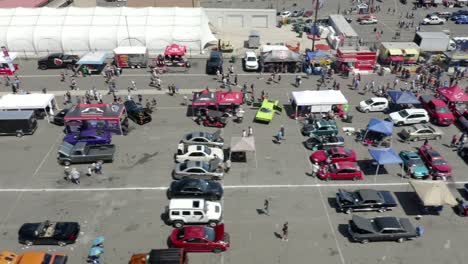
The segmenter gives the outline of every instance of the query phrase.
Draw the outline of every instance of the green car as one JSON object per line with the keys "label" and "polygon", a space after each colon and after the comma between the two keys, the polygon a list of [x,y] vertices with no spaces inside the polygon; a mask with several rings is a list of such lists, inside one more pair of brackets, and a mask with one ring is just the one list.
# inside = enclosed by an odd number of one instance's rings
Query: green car
{"label": "green car", "polygon": [[337,125],[335,121],[327,121],[322,120],[318,121],[313,122],[315,123],[310,124],[306,124],[302,127],[301,131],[304,136],[334,136],[338,134],[338,129]]}
{"label": "green car", "polygon": [[403,161],[403,167],[405,171],[408,171],[409,167],[413,168],[412,176],[415,178],[424,178],[428,176],[429,175],[429,171],[428,169],[420,157],[416,152],[412,151],[402,151],[398,154]]}
{"label": "green car", "polygon": [[257,112],[255,117],[255,121],[259,121],[268,123],[272,120],[275,113],[276,112],[282,112],[282,108],[283,107],[279,106],[279,102],[278,100],[274,101],[271,101],[267,99],[264,99],[260,108]]}

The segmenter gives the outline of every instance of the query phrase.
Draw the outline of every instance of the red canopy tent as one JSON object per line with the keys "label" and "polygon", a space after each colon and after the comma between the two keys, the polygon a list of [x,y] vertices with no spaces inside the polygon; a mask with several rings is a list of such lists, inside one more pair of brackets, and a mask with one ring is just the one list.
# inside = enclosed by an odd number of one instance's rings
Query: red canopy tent
{"label": "red canopy tent", "polygon": [[84,128],[93,128],[100,127],[115,133],[118,134],[122,134],[121,121],[125,109],[124,105],[118,104],[79,104],[72,107],[67,113],[64,118],[66,125],[69,130],[73,131],[78,130]]}
{"label": "red canopy tent", "polygon": [[225,106],[237,105],[237,106],[242,104],[243,102],[243,96],[242,92],[238,91],[227,92],[223,92],[219,91],[221,92],[217,92],[217,101],[218,105],[227,105]]}
{"label": "red canopy tent", "polygon": [[193,93],[192,107],[200,107],[217,106],[217,96],[215,92],[210,92],[206,90],[202,90],[204,91]]}
{"label": "red canopy tent", "polygon": [[186,52],[186,46],[182,45],[174,44],[170,44],[172,45],[167,46],[164,53],[165,56],[184,56]]}
{"label": "red canopy tent", "polygon": [[442,87],[437,89],[437,92],[441,95],[445,97],[449,102],[468,102],[468,94],[466,94],[462,88],[457,85],[456,86],[448,87]]}

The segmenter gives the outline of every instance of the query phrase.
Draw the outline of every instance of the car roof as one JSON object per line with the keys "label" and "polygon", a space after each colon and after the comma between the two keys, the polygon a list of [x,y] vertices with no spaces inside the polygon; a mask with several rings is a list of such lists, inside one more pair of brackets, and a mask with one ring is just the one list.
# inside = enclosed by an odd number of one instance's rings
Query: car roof
{"label": "car roof", "polygon": [[247,51],[245,52],[246,56],[251,57],[256,57],[256,56],[255,52],[251,51]]}
{"label": "car roof", "polygon": [[[174,209],[199,209],[204,207],[204,202],[206,202],[202,199],[191,199],[177,198],[173,198],[175,199],[171,199],[169,203],[169,208]],[[197,201],[198,203],[199,207],[194,206]]]}
{"label": "car roof", "polygon": [[405,151],[406,156],[410,158],[416,158],[420,159],[419,155],[414,151]]}
{"label": "car roof", "polygon": [[340,169],[347,168],[354,168],[354,169],[358,168],[357,164],[354,162],[344,161],[340,161],[342,162],[338,162],[334,163],[336,167]]}
{"label": "car roof", "polygon": [[[420,108],[409,108],[405,109],[402,110],[406,110],[409,114],[415,113],[419,113],[418,112],[420,113],[422,112],[426,113],[428,112],[424,109]],[[400,111],[402,111],[401,109]]]}
{"label": "car roof", "polygon": [[331,152],[334,153],[346,154],[346,149],[343,147],[333,147],[332,149],[331,147]]}
{"label": "car roof", "polygon": [[380,227],[388,229],[403,229],[403,228],[400,222],[399,218],[395,217],[377,217],[373,219],[375,223],[377,223]]}
{"label": "car roof", "polygon": [[370,189],[363,189],[355,191],[358,192],[360,196],[361,196],[363,200],[379,200],[382,198],[378,195],[378,191]]}
{"label": "car roof", "polygon": [[387,99],[383,97],[374,97],[370,98],[372,101],[377,102],[388,102],[388,99]]}
{"label": "car roof", "polygon": [[189,161],[185,162],[185,163],[187,167],[187,168],[202,167],[204,166],[202,165],[206,163],[207,165],[208,163],[200,161]]}
{"label": "car roof", "polygon": [[205,228],[209,228],[210,227],[200,226],[186,226],[184,230],[184,237],[187,238],[203,238],[205,235]]}
{"label": "car roof", "polygon": [[191,151],[203,151],[205,150],[205,146],[201,145],[190,145],[189,147],[188,145],[188,150]]}
{"label": "car roof", "polygon": [[436,106],[447,106],[447,105],[443,100],[439,99],[436,99],[432,100],[432,103]]}
{"label": "car roof", "polygon": [[433,158],[442,158],[442,156],[436,151],[432,149],[428,149],[427,148],[426,153]]}

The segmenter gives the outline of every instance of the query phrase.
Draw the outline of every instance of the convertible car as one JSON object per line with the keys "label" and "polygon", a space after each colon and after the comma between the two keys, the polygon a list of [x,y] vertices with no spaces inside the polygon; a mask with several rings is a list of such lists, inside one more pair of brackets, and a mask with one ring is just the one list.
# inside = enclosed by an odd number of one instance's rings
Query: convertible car
{"label": "convertible car", "polygon": [[255,117],[255,121],[258,121],[267,123],[271,122],[274,116],[275,112],[282,112],[282,108],[283,107],[279,106],[279,102],[278,100],[274,101],[271,101],[267,99],[264,99],[260,108],[257,112]]}
{"label": "convertible car", "polygon": [[74,244],[80,232],[80,227],[79,223],[75,222],[56,222],[46,221],[41,223],[26,223],[22,225],[18,233],[18,237],[19,243],[24,244],[29,246],[36,245],[55,245],[64,246],[68,244]]}

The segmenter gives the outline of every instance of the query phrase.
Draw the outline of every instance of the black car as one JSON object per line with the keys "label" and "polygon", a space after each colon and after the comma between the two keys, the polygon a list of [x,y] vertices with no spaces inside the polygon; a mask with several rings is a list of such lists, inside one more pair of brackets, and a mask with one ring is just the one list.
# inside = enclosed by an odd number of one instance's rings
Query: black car
{"label": "black car", "polygon": [[212,51],[210,54],[210,56],[207,61],[206,68],[206,73],[209,74],[215,74],[219,68],[220,69],[223,65],[223,57],[221,52],[217,51]]}
{"label": "black car", "polygon": [[173,181],[167,191],[167,195],[168,199],[177,198],[191,197],[206,198],[212,200],[220,200],[223,195],[223,189],[220,183],[216,181],[199,179],[183,179],[178,181]]}
{"label": "black car", "polygon": [[334,147],[345,147],[344,138],[340,136],[325,136],[323,137],[313,136],[304,141],[304,145],[307,149],[314,150],[320,150],[324,149],[325,150],[330,149]]}
{"label": "black car", "polygon": [[19,243],[24,244],[29,246],[34,245],[55,245],[64,246],[68,244],[74,244],[80,232],[80,227],[79,223],[75,222],[56,222],[46,221],[41,223],[26,223],[22,225],[18,233],[18,237]]}
{"label": "black car", "polygon": [[457,151],[461,158],[468,162],[468,143],[465,143],[464,146],[460,147]]}
{"label": "black car", "polygon": [[150,113],[144,109],[141,105],[136,103],[132,100],[128,100],[124,102],[124,104],[126,109],[127,115],[132,121],[140,125],[142,125],[151,122],[152,120]]}
{"label": "black car", "polygon": [[396,201],[391,192],[387,191],[381,191],[369,189],[364,189],[353,191],[349,191],[341,189],[338,189],[336,196],[337,209],[348,214],[354,211],[373,211],[384,212],[398,206],[397,205]]}
{"label": "black car", "polygon": [[350,221],[348,227],[348,231],[352,240],[365,244],[371,241],[394,241],[401,242],[414,239],[420,236],[421,232],[421,228],[415,228],[408,218],[386,217],[378,217],[369,219],[354,215]]}
{"label": "black car", "polygon": [[71,69],[75,66],[79,59],[79,57],[75,55],[71,55],[60,53],[54,53],[49,55],[38,60],[38,66],[41,70],[45,70],[51,68],[66,68]]}
{"label": "black car", "polygon": [[67,113],[68,113],[69,109],[62,109],[61,111],[54,115],[52,122],[52,123],[57,125],[60,126],[64,126],[64,118]]}

